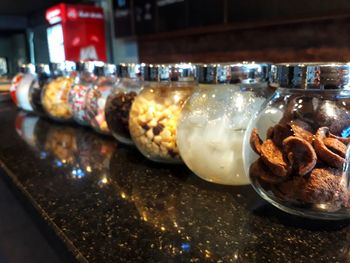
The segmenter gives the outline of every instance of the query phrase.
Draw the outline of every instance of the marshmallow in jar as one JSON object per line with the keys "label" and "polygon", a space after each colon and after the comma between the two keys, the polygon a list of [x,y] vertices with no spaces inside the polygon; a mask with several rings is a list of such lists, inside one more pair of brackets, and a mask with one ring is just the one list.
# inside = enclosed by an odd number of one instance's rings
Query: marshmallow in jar
{"label": "marshmallow in jar", "polygon": [[193,91],[196,85],[194,78],[194,68],[192,64],[184,64],[161,65],[153,67],[153,71],[157,72],[158,76],[156,82],[153,77],[148,80],[146,75],[143,89],[133,102],[130,113],[129,122],[129,127],[131,136],[135,144],[142,154],[151,160],[159,162],[172,163],[177,163],[181,162],[180,156],[176,141],[176,128],[177,122],[184,104]]}
{"label": "marshmallow in jar", "polygon": [[244,173],[242,154],[242,149],[244,134],[249,121],[265,100],[271,93],[268,84],[268,78],[270,65],[265,63],[260,64],[252,63],[237,63],[233,64],[202,64],[196,66],[196,78],[200,84],[184,106],[177,128],[177,143],[182,159],[193,172],[204,180],[216,183],[230,185],[239,185],[248,184],[249,180]]}
{"label": "marshmallow in jar", "polygon": [[88,117],[90,126],[96,131],[103,134],[109,135],[110,131],[108,127],[105,115],[105,107],[107,99],[111,92],[115,84],[119,82],[116,76],[116,69],[115,65],[111,64],[106,64],[96,68],[98,70],[97,75],[99,76],[97,80],[95,85],[88,90],[86,97],[86,113]]}
{"label": "marshmallow in jar", "polygon": [[91,61],[87,61],[79,65],[79,72],[77,77],[74,81],[74,83],[71,88],[68,94],[68,98],[69,104],[70,109],[73,114],[73,119],[79,124],[85,126],[89,126],[89,118],[87,114],[86,107],[86,97],[88,90],[94,86],[96,82],[98,76],[95,74],[95,70],[96,66],[103,65],[103,62]]}

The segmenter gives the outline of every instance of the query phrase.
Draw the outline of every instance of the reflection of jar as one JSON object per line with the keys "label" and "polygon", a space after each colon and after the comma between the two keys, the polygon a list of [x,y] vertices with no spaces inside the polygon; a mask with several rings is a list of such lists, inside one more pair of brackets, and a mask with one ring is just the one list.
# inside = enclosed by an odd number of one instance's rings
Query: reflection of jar
{"label": "reflection of jar", "polygon": [[233,185],[248,184],[249,180],[244,173],[242,155],[243,136],[248,123],[252,116],[260,108],[266,97],[272,94],[268,86],[269,64],[246,64],[197,65],[196,76],[200,84],[184,107],[177,129],[177,142],[182,159],[193,172],[203,179],[216,183]]}
{"label": "reflection of jar", "polygon": [[116,148],[116,141],[109,138],[106,138],[99,136],[92,132],[88,131],[83,131],[85,132],[81,132],[77,138],[78,154],[77,161],[80,167],[86,175],[92,173],[99,176],[101,184],[107,184],[109,181],[109,173],[110,161],[114,152]]}
{"label": "reflection of jar", "polygon": [[129,144],[133,144],[130,136],[129,127],[129,115],[131,106],[135,98],[142,88],[141,73],[139,64],[121,64],[117,66],[118,71],[118,75],[121,79],[113,89],[110,96],[108,97],[105,110],[106,110],[106,118],[108,126],[111,131],[112,135],[119,141],[123,143]]}
{"label": "reflection of jar", "polygon": [[69,106],[73,114],[73,118],[78,124],[83,125],[89,125],[89,119],[86,113],[86,96],[87,92],[95,83],[97,79],[97,75],[94,73],[97,62],[93,62],[89,61],[82,64],[82,68],[69,92],[68,99],[69,97]]}
{"label": "reflection of jar", "polygon": [[32,104],[31,106],[29,95],[29,91],[31,86],[34,82],[36,78],[35,70],[35,66],[31,64],[27,65],[28,69],[26,73],[24,73],[22,78],[17,87],[16,92],[16,96],[18,107],[22,108],[24,110],[31,112],[33,111]]}
{"label": "reflection of jar", "polygon": [[145,87],[136,98],[131,108],[129,122],[130,134],[138,149],[148,158],[155,161],[172,163],[181,162],[178,149],[176,142],[176,126],[183,104],[191,94],[196,84],[194,81],[194,67],[190,64],[178,64],[178,65],[159,66],[159,82],[151,82],[145,83]]}
{"label": "reflection of jar", "polygon": [[47,137],[47,133],[53,124],[49,122],[45,119],[43,118],[39,118],[38,122],[35,124],[34,133],[35,139],[35,143],[36,149],[40,159],[48,159],[49,157],[49,152],[45,149],[45,145]]}
{"label": "reflection of jar", "polygon": [[[24,64],[20,67],[19,73],[16,74],[13,78],[11,82],[10,91],[10,95],[12,100],[17,107],[18,105],[18,100],[17,102],[16,92],[17,88],[19,85],[25,73],[31,68]],[[32,66],[31,67],[32,69]]]}
{"label": "reflection of jar", "polygon": [[68,102],[68,93],[73,83],[74,79],[76,75],[75,68],[76,67],[74,62],[68,61],[59,65],[57,70],[53,72],[53,79],[46,85],[44,87],[42,91],[42,104],[45,111],[49,117],[55,120],[64,121],[70,121],[72,118],[72,113],[69,107]]}
{"label": "reflection of jar", "polygon": [[56,158],[64,164],[72,164],[76,163],[77,141],[76,134],[76,129],[71,127],[63,126],[52,126],[48,131],[45,145],[45,149],[49,152],[53,154]]}
{"label": "reflection of jar", "polygon": [[350,205],[349,200],[348,176],[349,172],[348,151],[350,119],[349,73],[350,69],[349,64],[326,64],[304,63],[306,64],[277,65],[276,76],[277,82],[280,86],[267,104],[253,118],[246,133],[244,149],[245,169],[256,191],[265,199],[277,207],[287,212],[308,217],[324,219],[336,219],[349,218]]}
{"label": "reflection of jar", "polygon": [[90,122],[91,127],[95,130],[100,133],[106,134],[110,134],[110,132],[106,121],[105,114],[105,106],[108,95],[110,94],[113,86],[117,81],[116,74],[115,76],[116,70],[115,65],[110,64],[106,64],[104,67],[100,67],[101,72],[97,75],[101,75],[97,80],[96,85],[89,89],[86,96],[86,113]]}
{"label": "reflection of jar", "polygon": [[34,115],[29,114],[25,112],[19,112],[16,117],[15,124],[17,134],[24,140],[25,140],[28,145],[32,147],[36,146],[35,145],[35,137],[34,130],[36,125],[40,118]]}
{"label": "reflection of jar", "polygon": [[37,76],[35,80],[31,86],[29,90],[29,99],[34,112],[38,114],[43,114],[45,113],[42,105],[41,98],[42,90],[44,86],[48,81],[50,77],[50,72],[49,65],[43,64],[41,64],[36,66],[36,74]]}

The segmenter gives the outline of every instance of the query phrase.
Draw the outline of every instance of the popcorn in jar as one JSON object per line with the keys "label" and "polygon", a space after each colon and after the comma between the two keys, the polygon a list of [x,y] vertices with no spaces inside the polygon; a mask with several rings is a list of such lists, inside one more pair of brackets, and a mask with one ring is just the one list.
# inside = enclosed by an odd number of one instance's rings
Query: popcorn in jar
{"label": "popcorn in jar", "polygon": [[76,76],[76,67],[74,62],[67,61],[61,65],[59,70],[53,73],[53,79],[43,87],[41,98],[43,107],[46,113],[51,119],[59,121],[72,121],[73,114],[69,106],[68,99],[68,94],[70,90]]}

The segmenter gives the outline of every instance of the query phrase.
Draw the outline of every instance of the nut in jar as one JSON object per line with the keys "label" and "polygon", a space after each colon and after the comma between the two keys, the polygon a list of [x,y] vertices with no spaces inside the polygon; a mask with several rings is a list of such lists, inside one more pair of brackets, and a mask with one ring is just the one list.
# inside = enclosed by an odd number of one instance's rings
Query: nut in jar
{"label": "nut in jar", "polygon": [[192,93],[193,89],[196,85],[193,79],[193,68],[191,64],[176,64],[178,65],[159,66],[158,71],[158,81],[154,81],[146,82],[144,88],[135,99],[131,108],[129,120],[129,126],[131,137],[140,151],[148,158],[154,161],[162,162],[175,163],[182,162],[179,153],[176,141],[176,130],[177,122],[181,112],[184,103]]}

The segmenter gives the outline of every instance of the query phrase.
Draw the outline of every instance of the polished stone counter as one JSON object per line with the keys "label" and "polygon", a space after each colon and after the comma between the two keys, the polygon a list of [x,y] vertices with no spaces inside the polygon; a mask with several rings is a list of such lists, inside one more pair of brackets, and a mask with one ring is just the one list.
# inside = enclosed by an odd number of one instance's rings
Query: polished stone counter
{"label": "polished stone counter", "polygon": [[59,124],[17,111],[8,103],[0,103],[0,163],[5,175],[31,205],[35,207],[35,211],[64,243],[67,249],[79,262],[268,262],[350,262],[350,225],[348,221],[324,221],[308,220],[288,215],[271,206],[258,197],[250,186],[226,187],[207,183],[194,176],[186,167],[154,164],[143,158],[135,149],[118,144],[110,138],[97,135],[90,130],[72,125]]}

